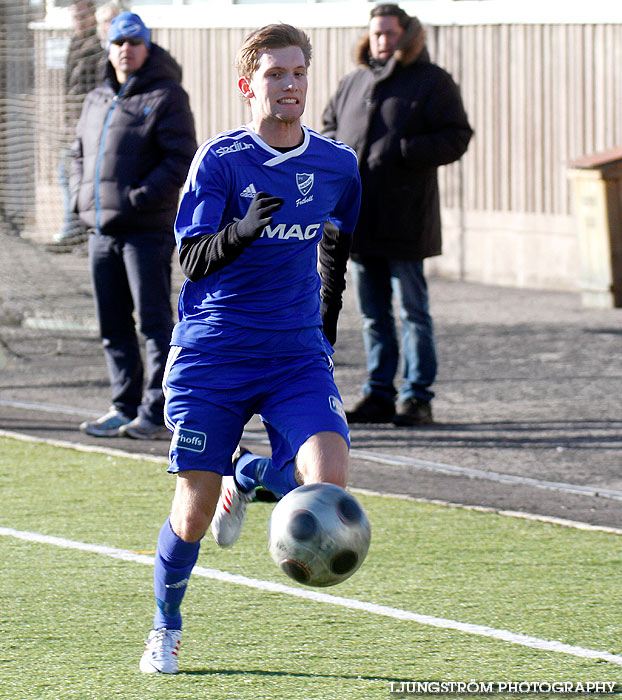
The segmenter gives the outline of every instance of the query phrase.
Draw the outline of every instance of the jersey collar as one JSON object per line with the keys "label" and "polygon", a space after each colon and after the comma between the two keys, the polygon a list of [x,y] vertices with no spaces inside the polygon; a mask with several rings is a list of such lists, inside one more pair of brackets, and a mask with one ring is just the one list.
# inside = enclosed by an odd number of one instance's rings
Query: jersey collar
{"label": "jersey collar", "polygon": [[309,132],[306,126],[302,125],[303,137],[302,143],[296,148],[286,152],[282,153],[264,142],[253,129],[252,123],[248,123],[245,128],[256,143],[264,150],[273,156],[264,163],[264,165],[273,166],[301,155],[305,152],[308,146],[310,138]]}

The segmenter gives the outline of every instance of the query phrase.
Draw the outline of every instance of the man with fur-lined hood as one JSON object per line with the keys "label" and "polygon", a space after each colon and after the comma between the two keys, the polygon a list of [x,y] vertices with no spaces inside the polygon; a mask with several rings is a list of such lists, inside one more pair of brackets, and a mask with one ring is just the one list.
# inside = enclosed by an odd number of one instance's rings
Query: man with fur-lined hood
{"label": "man with fur-lined hood", "polygon": [[[323,133],[352,147],[357,153],[363,189],[361,212],[353,238],[351,269],[362,313],[368,375],[361,400],[347,415],[350,423],[392,422],[397,425],[423,425],[432,423],[432,386],[437,368],[435,344],[423,259],[441,254],[441,225],[437,167],[457,160],[466,152],[472,133],[457,85],[446,71],[430,61],[423,27],[417,18],[410,16],[396,4],[381,4],[372,9],[368,31],[356,50],[358,68],[344,78],[325,109]],[[393,290],[399,300],[402,325],[403,372],[396,412],[394,380],[400,359],[392,307]]]}

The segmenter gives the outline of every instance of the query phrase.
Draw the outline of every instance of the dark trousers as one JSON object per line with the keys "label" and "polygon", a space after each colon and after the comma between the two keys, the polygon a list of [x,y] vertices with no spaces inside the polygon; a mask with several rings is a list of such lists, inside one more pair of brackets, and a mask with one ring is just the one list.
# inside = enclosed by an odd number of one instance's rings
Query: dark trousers
{"label": "dark trousers", "polygon": [[[163,403],[162,381],[173,325],[170,297],[171,291],[171,258],[175,243],[172,234],[142,233],[119,236],[89,235],[89,256],[97,317],[112,390],[112,405],[131,419],[139,415],[156,424],[163,424]],[[145,339],[145,361],[143,366],[136,329],[134,311],[141,331]]]}
{"label": "dark trousers", "polygon": [[398,260],[390,258],[361,256],[351,263],[351,269],[358,295],[359,307],[363,317],[363,336],[367,359],[368,380],[363,389],[363,394],[376,393],[392,399],[395,394],[394,381],[399,361],[399,346],[393,309],[393,296],[397,299],[401,324],[402,380],[399,392],[401,400],[418,399],[427,402],[432,400],[434,393],[430,388],[435,380],[437,371],[437,360],[433,322],[430,314],[428,289],[421,260]]}

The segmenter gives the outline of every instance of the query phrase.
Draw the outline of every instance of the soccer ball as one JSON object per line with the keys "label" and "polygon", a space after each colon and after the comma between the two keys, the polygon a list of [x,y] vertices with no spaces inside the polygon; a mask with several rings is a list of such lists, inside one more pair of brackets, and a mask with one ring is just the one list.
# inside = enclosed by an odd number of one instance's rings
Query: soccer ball
{"label": "soccer ball", "polygon": [[289,577],[299,583],[316,587],[332,586],[349,578],[363,563],[370,544],[371,530],[368,518],[357,500],[340,487],[329,483],[316,483],[298,487],[283,497],[274,508],[269,523],[269,550],[273,560]]}

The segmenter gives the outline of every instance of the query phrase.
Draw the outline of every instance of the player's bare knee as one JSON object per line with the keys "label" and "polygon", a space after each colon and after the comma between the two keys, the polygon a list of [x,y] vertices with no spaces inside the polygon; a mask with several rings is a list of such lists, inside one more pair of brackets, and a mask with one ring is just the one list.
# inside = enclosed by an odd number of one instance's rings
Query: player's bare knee
{"label": "player's bare knee", "polygon": [[346,487],[349,462],[349,453],[346,441],[340,434],[331,432],[324,432],[313,436],[301,447],[297,457],[297,468],[296,477],[298,481],[306,484],[322,482],[335,484],[342,487]]}
{"label": "player's bare knee", "polygon": [[204,536],[210,524],[219,497],[221,476],[214,472],[187,471],[178,473],[174,499],[170,519],[173,530],[181,539],[190,542],[196,542]]}
{"label": "player's bare knee", "polygon": [[347,470],[341,466],[332,468],[328,467],[312,470],[300,475],[300,480],[297,480],[299,484],[324,483],[330,483],[345,488],[347,483]]}
{"label": "player's bare knee", "polygon": [[294,477],[298,485],[303,485],[305,482],[304,474],[302,472],[299,468],[297,464],[296,464],[294,473]]}
{"label": "player's bare knee", "polygon": [[205,534],[210,523],[210,519],[205,513],[198,511],[182,511],[173,509],[170,518],[171,526],[174,532],[183,540],[187,542],[195,542],[201,539]]}

